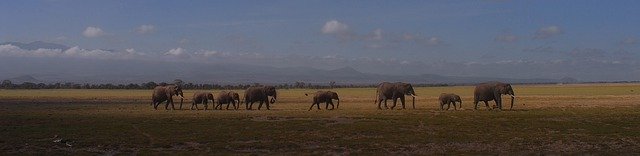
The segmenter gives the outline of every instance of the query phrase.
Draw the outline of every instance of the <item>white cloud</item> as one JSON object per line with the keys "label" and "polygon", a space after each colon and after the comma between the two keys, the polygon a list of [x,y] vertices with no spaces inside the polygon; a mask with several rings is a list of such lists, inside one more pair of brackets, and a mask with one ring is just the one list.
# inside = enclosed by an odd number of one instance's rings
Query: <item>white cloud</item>
{"label": "white cloud", "polygon": [[92,38],[97,37],[103,36],[105,33],[102,29],[97,27],[90,26],[88,27],[84,30],[82,34],[86,37]]}
{"label": "white cloud", "polygon": [[155,30],[156,30],[154,25],[143,25],[139,26],[136,30],[136,32],[139,34],[149,34],[155,32]]}
{"label": "white cloud", "polygon": [[554,36],[559,35],[563,33],[563,31],[560,27],[556,26],[547,26],[549,27],[544,27],[537,30],[534,36],[534,39],[544,39],[549,38]]}
{"label": "white cloud", "polygon": [[196,55],[206,57],[217,57],[230,55],[227,53],[225,53],[214,50],[202,50],[200,51],[195,53]]}
{"label": "white cloud", "polygon": [[185,55],[186,53],[186,51],[182,48],[174,48],[176,49],[172,49],[165,53],[165,55],[178,56]]}
{"label": "white cloud", "polygon": [[344,33],[348,32],[349,26],[336,20],[329,20],[331,21],[327,21],[320,31],[325,34],[337,34]]}
{"label": "white cloud", "polygon": [[518,37],[512,34],[503,34],[505,35],[500,35],[495,38],[494,41],[501,42],[509,43],[518,41]]}
{"label": "white cloud", "polygon": [[438,37],[432,37],[430,38],[425,42],[426,44],[431,46],[442,45],[443,43],[442,39],[441,39]]}

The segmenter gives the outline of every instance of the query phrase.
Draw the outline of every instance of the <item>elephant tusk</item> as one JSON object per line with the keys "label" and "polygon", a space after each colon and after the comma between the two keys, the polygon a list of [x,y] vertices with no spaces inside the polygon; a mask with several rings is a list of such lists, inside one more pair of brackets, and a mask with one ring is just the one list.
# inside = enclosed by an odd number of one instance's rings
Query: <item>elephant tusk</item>
{"label": "elephant tusk", "polygon": [[513,98],[515,98],[515,96],[513,95],[509,95]]}

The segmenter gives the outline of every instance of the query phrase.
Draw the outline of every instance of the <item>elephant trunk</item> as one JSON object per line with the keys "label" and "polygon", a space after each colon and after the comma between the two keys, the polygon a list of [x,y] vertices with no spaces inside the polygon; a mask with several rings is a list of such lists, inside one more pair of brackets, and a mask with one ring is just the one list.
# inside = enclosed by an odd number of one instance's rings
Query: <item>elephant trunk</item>
{"label": "elephant trunk", "polygon": [[275,93],[274,92],[273,97],[270,101],[272,104],[276,102],[277,97],[277,93]]}
{"label": "elephant trunk", "polygon": [[340,108],[339,107],[340,101],[341,100],[337,99],[336,109]]}
{"label": "elephant trunk", "polygon": [[460,103],[459,106],[460,109],[463,107],[461,106],[463,102],[461,101],[463,100],[459,100]]}

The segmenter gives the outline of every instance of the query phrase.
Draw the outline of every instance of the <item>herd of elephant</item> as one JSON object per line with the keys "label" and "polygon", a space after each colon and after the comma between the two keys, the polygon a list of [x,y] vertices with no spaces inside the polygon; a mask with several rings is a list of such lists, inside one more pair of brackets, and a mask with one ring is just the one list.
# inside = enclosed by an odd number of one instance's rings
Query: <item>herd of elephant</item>
{"label": "herd of elephant", "polygon": [[[405,96],[412,96],[412,101],[413,109],[415,109],[415,100],[416,94],[411,84],[399,82],[394,83],[386,82],[382,82],[377,86],[375,103],[378,105],[378,109],[382,109],[383,102],[385,109],[394,109],[399,98],[403,109],[405,109]],[[501,95],[511,95],[511,110],[513,107],[515,95],[510,84],[493,81],[490,82],[482,83],[475,86],[474,95],[474,109],[477,109],[478,102],[483,101],[488,110],[493,108],[489,107],[488,101],[495,101],[497,109],[502,110],[502,102]],[[227,111],[231,105],[235,110],[239,109],[241,103],[239,94],[232,91],[221,91],[214,96],[212,93],[204,92],[194,92],[191,109],[199,109],[197,104],[203,104],[206,111],[208,108],[209,99],[215,107],[212,109],[221,109],[225,103]],[[258,111],[262,108],[263,104],[266,104],[266,109],[269,110],[271,104],[275,103],[277,98],[276,88],[272,86],[260,86],[247,88],[244,95],[245,110],[252,110],[253,103],[259,102]],[[152,98],[152,106],[156,109],[161,103],[166,102],[165,107],[168,111],[169,104],[175,110],[173,96],[180,96],[180,110],[182,107],[184,96],[181,87],[175,85],[155,86]],[[313,96],[313,101],[309,110],[312,110],[315,105],[320,110],[320,104],[325,103],[328,110],[338,109],[340,101],[337,93],[332,91],[316,91]],[[447,111],[452,103],[456,110],[456,101],[461,108],[462,101],[460,96],[452,93],[442,93],[439,98],[440,109],[444,110],[444,105],[447,105]],[[393,105],[390,107],[387,106],[387,100],[393,100]],[[335,106],[333,100],[338,100]],[[304,95],[309,97],[309,94]],[[331,104],[331,109],[328,108]]]}

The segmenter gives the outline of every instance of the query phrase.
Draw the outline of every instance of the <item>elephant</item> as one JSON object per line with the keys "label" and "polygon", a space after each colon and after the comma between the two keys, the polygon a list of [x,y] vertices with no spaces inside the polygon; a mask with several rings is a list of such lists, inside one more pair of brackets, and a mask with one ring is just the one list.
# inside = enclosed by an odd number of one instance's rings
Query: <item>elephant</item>
{"label": "elephant", "polygon": [[[317,91],[314,95],[312,104],[308,111],[309,111],[314,107],[312,106],[317,105],[317,109],[320,110],[320,103],[326,103],[326,109],[329,110],[328,106],[329,106],[330,103],[332,106],[331,110],[333,110],[334,109],[333,100],[332,102],[333,99],[337,100],[337,104],[335,105],[335,109],[340,108],[339,107],[339,105],[340,101],[337,93],[336,92],[328,91]],[[308,94],[305,94],[305,96],[308,96]]]}
{"label": "elephant", "polygon": [[181,98],[180,103],[180,110],[182,107],[183,101],[184,99],[183,92],[180,86],[172,85],[168,85],[164,86],[156,86],[153,93],[152,98],[152,104],[155,110],[160,103],[167,101],[167,102],[164,108],[168,110],[168,105],[171,104],[173,110],[175,110],[173,99],[174,95],[179,97]]}
{"label": "elephant", "polygon": [[402,109],[405,109],[405,95],[411,95],[413,99],[413,109],[415,109],[415,99],[416,95],[414,90],[411,84],[407,83],[398,82],[394,83],[387,82],[383,82],[378,85],[376,93],[376,101],[375,101],[378,105],[378,109],[382,109],[380,104],[384,101],[385,106],[388,110],[387,104],[387,100],[392,98],[393,102],[393,106],[390,108],[393,109],[396,105],[397,99],[399,98],[401,102],[402,106]]}
{"label": "elephant", "polygon": [[196,110],[197,109],[199,109],[197,105],[198,104],[202,103],[205,107],[205,110],[209,109],[208,108],[208,101],[211,100],[212,100],[212,104],[215,102],[214,97],[212,93],[204,92],[195,92],[193,96],[193,100],[191,108],[191,110],[193,110],[195,105]]}
{"label": "elephant", "polygon": [[219,106],[221,111],[222,107],[223,104],[227,104],[227,105],[226,109],[229,110],[229,105],[231,105],[232,104],[234,109],[236,110],[238,109],[240,105],[240,101],[239,94],[235,92],[231,91],[222,91],[216,95],[216,98],[217,104],[214,109],[217,109]]}
{"label": "elephant", "polygon": [[483,101],[488,109],[491,109],[488,104],[488,101],[492,101],[495,100],[497,108],[498,108],[502,111],[502,100],[501,95],[505,94],[511,96],[511,104],[510,109],[514,108],[513,107],[515,96],[512,86],[510,84],[494,81],[490,81],[492,82],[487,82],[476,85],[474,92],[474,110],[476,110],[478,106],[478,101]]}
{"label": "elephant", "polygon": [[454,108],[455,111],[456,109],[456,102],[458,102],[460,103],[460,107],[461,109],[462,102],[461,97],[457,95],[452,93],[441,93],[439,97],[439,99],[441,110],[444,110],[444,106],[445,104],[447,105],[447,109],[445,110],[449,110],[451,104],[453,104]]}
{"label": "elephant", "polygon": [[[275,87],[271,86],[261,86],[259,87],[249,87],[245,92],[244,96],[246,108],[247,110],[251,110],[254,102],[260,102],[259,107],[258,105],[258,110],[260,110],[264,102],[266,105],[267,110],[270,110],[270,103],[275,103],[277,96],[276,90]],[[268,96],[272,96],[271,100],[269,100]]]}

